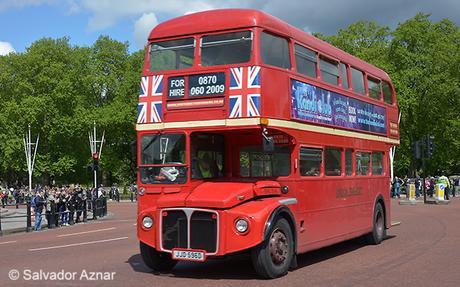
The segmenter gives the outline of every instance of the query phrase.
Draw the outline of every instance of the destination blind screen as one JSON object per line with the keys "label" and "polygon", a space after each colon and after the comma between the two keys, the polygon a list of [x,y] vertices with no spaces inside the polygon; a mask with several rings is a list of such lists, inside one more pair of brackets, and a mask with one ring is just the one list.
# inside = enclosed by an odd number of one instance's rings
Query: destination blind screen
{"label": "destination blind screen", "polygon": [[168,80],[168,99],[181,99],[185,97],[187,92],[188,97],[198,97],[215,96],[224,95],[226,87],[225,86],[225,72],[218,72],[220,73],[215,73],[186,76],[170,77]]}

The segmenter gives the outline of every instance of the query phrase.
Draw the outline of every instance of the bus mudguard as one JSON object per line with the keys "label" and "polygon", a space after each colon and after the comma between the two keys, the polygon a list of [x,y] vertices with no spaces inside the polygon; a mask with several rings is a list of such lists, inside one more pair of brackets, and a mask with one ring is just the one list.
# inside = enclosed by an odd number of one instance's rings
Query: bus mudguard
{"label": "bus mudguard", "polygon": [[[261,198],[250,201],[230,209],[225,212],[226,221],[225,249],[225,253],[231,253],[247,249],[256,246],[265,240],[271,226],[280,216],[286,218],[290,224],[292,229],[295,242],[297,242],[297,234],[294,214],[289,207],[291,204],[295,204],[297,200],[295,198],[279,197],[268,197],[266,198]],[[247,233],[242,234],[237,231],[234,226],[236,221],[241,218],[246,219],[249,223],[249,229]]]}

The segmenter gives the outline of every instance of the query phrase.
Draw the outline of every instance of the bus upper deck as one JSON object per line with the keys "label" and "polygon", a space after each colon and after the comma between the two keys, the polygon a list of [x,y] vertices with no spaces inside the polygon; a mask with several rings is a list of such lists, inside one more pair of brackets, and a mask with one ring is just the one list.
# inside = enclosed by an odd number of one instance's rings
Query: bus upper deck
{"label": "bus upper deck", "polygon": [[278,127],[299,127],[310,129],[314,126],[344,130],[343,135],[360,136],[355,132],[369,134],[372,139],[380,140],[385,137],[387,142],[394,144],[399,143],[398,115],[393,86],[387,74],[381,70],[265,13],[251,10],[231,9],[197,13],[177,18],[158,25],[150,35],[141,85],[138,110],[137,130],[154,130],[178,127],[202,126],[243,126],[260,124],[259,117]]}

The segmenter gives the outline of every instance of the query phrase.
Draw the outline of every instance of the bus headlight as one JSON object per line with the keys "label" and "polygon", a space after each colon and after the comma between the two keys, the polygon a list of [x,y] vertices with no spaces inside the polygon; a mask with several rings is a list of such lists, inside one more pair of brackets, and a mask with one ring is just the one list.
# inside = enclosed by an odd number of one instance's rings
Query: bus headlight
{"label": "bus headlight", "polygon": [[240,233],[244,233],[248,231],[249,224],[247,220],[242,218],[239,218],[235,223],[235,229]]}
{"label": "bus headlight", "polygon": [[141,196],[145,194],[145,189],[144,188],[140,188],[138,192],[140,194],[138,195],[142,195]]}
{"label": "bus headlight", "polygon": [[145,216],[142,221],[142,224],[144,228],[149,229],[153,226],[153,219],[151,217],[147,216]]}

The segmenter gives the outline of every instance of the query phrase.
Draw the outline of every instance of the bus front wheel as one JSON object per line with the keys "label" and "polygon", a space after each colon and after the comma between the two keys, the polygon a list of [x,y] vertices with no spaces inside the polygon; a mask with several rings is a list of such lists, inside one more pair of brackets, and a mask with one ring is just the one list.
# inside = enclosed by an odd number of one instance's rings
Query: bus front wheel
{"label": "bus front wheel", "polygon": [[385,217],[383,209],[381,203],[377,203],[374,209],[373,222],[373,227],[372,232],[366,235],[366,240],[369,244],[376,245],[380,244],[383,240],[386,235],[385,221]]}
{"label": "bus front wheel", "polygon": [[156,251],[155,249],[149,246],[142,242],[140,242],[140,252],[143,260],[146,265],[151,269],[158,272],[171,270],[177,263],[178,261],[172,260],[170,254]]}
{"label": "bus front wheel", "polygon": [[252,249],[252,260],[255,270],[261,277],[270,279],[279,277],[284,275],[287,273],[294,255],[294,242],[291,227],[285,218],[280,218],[275,224],[271,230],[269,236],[260,244]]}

